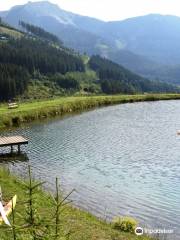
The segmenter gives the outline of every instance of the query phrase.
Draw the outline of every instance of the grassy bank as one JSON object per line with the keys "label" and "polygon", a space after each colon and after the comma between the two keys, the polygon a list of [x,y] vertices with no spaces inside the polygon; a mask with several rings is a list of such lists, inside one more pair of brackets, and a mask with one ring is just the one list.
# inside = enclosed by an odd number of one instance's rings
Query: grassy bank
{"label": "grassy bank", "polygon": [[42,119],[59,115],[64,115],[73,112],[83,111],[97,107],[124,103],[146,101],[152,101],[165,100],[180,99],[180,94],[146,94],[142,95],[124,95],[104,96],[82,97],[63,97],[50,100],[32,101],[34,102],[22,103],[20,104],[19,108],[11,110],[7,108],[7,104],[0,104],[0,129],[17,126],[23,123],[31,122],[35,120]]}
{"label": "grassy bank", "polygon": [[[69,239],[70,240],[135,240],[139,239],[143,240],[151,239],[145,236],[141,237],[137,237],[136,235],[122,232],[113,229],[111,224],[109,224],[98,219],[90,214],[78,209],[74,208],[67,204],[63,211],[60,215],[60,230],[61,236],[65,235],[68,232],[70,232],[69,238],[56,238],[63,240]],[[20,228],[20,226],[24,226],[25,218],[27,217],[26,214],[27,209],[26,209],[24,204],[27,200],[27,195],[22,180],[18,179],[15,177],[9,174],[9,172],[4,169],[0,168],[0,183],[2,188],[4,199],[9,200],[16,193],[18,197],[18,200],[15,211],[15,223],[19,229],[16,234],[17,234],[17,239],[20,240],[32,239],[29,234],[28,228]],[[36,199],[37,204],[36,205],[37,212],[40,212],[39,217],[43,224],[47,224],[47,219],[52,219],[51,225],[48,230],[49,230],[49,235],[46,235],[46,238],[36,238],[39,239],[54,239],[50,233],[52,234],[54,230],[54,221],[52,217],[55,211],[52,198],[51,196],[39,189],[34,196]],[[0,240],[8,240],[13,239],[12,230],[9,228],[4,228],[4,226],[0,226]],[[12,224],[12,215],[10,218]]]}

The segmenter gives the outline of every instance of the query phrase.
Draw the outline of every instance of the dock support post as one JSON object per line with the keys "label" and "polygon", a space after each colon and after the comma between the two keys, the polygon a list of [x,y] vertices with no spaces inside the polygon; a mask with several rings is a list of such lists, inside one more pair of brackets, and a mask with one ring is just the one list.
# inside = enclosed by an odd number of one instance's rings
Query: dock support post
{"label": "dock support post", "polygon": [[21,150],[20,149],[20,145],[18,145],[18,154],[20,154]]}
{"label": "dock support post", "polygon": [[11,155],[13,152],[13,145],[11,145]]}

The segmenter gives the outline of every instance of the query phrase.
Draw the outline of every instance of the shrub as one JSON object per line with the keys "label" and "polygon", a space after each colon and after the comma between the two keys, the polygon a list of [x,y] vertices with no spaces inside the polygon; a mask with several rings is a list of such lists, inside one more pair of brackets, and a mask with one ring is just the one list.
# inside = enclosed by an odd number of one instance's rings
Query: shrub
{"label": "shrub", "polygon": [[113,228],[119,230],[126,232],[134,233],[135,230],[138,224],[138,222],[134,219],[131,217],[115,217],[113,220]]}

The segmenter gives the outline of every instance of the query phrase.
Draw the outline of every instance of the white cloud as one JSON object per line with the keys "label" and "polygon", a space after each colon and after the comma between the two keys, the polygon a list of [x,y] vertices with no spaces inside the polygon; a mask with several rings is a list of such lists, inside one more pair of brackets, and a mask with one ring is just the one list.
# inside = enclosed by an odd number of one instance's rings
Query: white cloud
{"label": "white cloud", "polygon": [[[151,13],[170,14],[180,16],[179,6],[180,2],[179,0],[50,0],[57,4],[62,8],[79,14],[84,15],[90,16],[106,20],[118,20],[130,17],[148,14]],[[18,1],[10,0],[2,0],[0,7],[1,10],[7,9],[14,5],[18,5],[27,2],[27,0],[16,0]]]}

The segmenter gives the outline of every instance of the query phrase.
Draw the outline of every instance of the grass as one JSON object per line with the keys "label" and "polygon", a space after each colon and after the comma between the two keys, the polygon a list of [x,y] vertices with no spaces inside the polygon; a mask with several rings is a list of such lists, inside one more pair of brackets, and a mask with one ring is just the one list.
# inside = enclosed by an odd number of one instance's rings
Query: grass
{"label": "grass", "polygon": [[10,29],[6,27],[0,26],[0,33],[5,34],[6,34],[13,37],[18,38],[22,37],[24,35],[20,32],[12,29]]}
{"label": "grass", "polygon": [[[60,228],[62,235],[70,231],[71,232],[69,240],[139,240],[150,240],[148,236],[138,237],[133,234],[126,233],[113,229],[111,224],[100,220],[88,213],[73,207],[67,204],[64,210],[61,214],[60,219],[61,224]],[[4,199],[8,200],[15,194],[17,193],[18,199],[15,211],[15,224],[19,226],[25,223],[23,219],[26,217],[26,210],[23,203],[27,199],[26,194],[22,180],[16,177],[11,175],[6,169],[0,167],[0,181],[3,193]],[[55,211],[55,210],[51,196],[47,193],[40,189],[35,193],[36,203],[36,208],[39,213],[41,219],[43,219],[44,223],[50,219]],[[0,226],[0,240],[8,240],[13,239],[12,230],[4,227],[5,226]],[[32,239],[29,234],[27,228],[17,232],[18,234],[17,240],[21,240]],[[49,234],[54,231],[53,220],[52,224],[49,230]],[[50,235],[45,238],[40,239],[55,239]],[[57,239],[65,240],[65,238],[59,238]],[[12,215],[9,220],[12,222]]]}
{"label": "grass", "polygon": [[35,120],[42,119],[59,115],[61,116],[69,113],[83,111],[97,107],[110,105],[115,104],[119,104],[131,102],[150,101],[180,99],[180,94],[146,94],[142,95],[125,95],[103,96],[96,96],[86,97],[82,96],[78,97],[72,96],[74,97],[61,97],[50,100],[43,100],[28,102],[20,103],[19,108],[11,110],[7,108],[7,104],[0,104],[0,129],[18,126],[22,123],[27,123]]}

